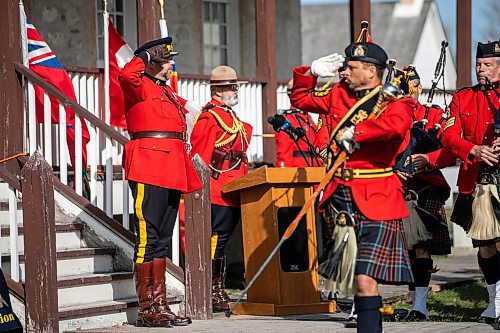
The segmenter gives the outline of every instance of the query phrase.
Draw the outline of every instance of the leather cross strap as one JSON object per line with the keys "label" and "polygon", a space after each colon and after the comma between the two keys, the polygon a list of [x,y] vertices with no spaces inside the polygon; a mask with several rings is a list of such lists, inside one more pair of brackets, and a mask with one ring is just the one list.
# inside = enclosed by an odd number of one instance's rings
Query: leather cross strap
{"label": "leather cross strap", "polygon": [[130,133],[130,135],[132,140],[146,138],[161,138],[178,139],[184,141],[186,141],[187,137],[185,132],[162,131],[161,131],[142,131],[138,132]]}

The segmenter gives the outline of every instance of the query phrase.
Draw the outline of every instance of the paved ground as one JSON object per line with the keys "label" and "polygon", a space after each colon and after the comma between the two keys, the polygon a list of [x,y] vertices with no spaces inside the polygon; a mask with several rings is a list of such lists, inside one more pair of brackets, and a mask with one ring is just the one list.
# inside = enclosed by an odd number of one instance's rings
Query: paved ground
{"label": "paved ground", "polygon": [[[93,330],[83,330],[78,332],[106,333],[151,332],[218,332],[222,333],[257,332],[284,332],[288,333],[299,332],[325,332],[354,333],[356,329],[345,329],[342,322],[346,319],[346,314],[340,313],[338,314],[323,314],[277,317],[233,316],[229,319],[220,314],[212,320],[205,320],[195,321],[189,327],[177,327],[173,329],[147,329],[126,325],[116,328]],[[475,255],[467,257],[453,257],[437,259],[435,263],[441,270],[432,276],[431,288],[436,291],[482,278],[478,269]],[[494,332],[492,327],[484,324],[474,323],[454,323],[432,322],[409,323],[395,322],[388,322],[383,324],[385,333],[408,332],[414,331],[420,333],[447,333],[454,332],[473,333]],[[393,301],[405,298],[407,294],[407,288],[403,286],[381,286],[380,292],[386,301]],[[238,297],[236,293],[233,297]]]}
{"label": "paved ground", "polygon": [[[187,327],[177,327],[173,329],[164,328],[152,329],[138,328],[131,326],[123,326],[119,328],[115,328],[96,330],[83,330],[78,332],[107,333],[126,333],[149,332],[190,332],[237,333],[256,332],[260,333],[269,332],[298,333],[315,332],[355,333],[356,329],[348,329],[344,328],[343,324],[334,318],[325,315],[321,318],[317,318],[305,320],[276,318],[261,318],[246,316],[239,316],[229,319],[223,318],[219,318],[208,321],[194,321],[193,324]],[[416,332],[421,333],[476,333],[495,332],[492,327],[484,324],[472,323],[442,323],[438,322],[416,323],[401,323],[392,322],[388,323],[384,323],[384,333]]]}

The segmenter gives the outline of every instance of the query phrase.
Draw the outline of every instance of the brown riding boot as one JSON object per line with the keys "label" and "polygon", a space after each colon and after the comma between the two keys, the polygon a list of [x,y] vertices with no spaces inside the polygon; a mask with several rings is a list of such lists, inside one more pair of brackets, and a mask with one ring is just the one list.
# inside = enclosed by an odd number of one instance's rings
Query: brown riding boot
{"label": "brown riding boot", "polygon": [[229,310],[229,305],[230,299],[225,290],[225,258],[212,259],[212,300],[213,312],[223,312]]}
{"label": "brown riding boot", "polygon": [[134,278],[139,306],[139,311],[137,315],[136,326],[141,327],[172,327],[171,321],[157,313],[153,300],[152,284],[153,280],[152,275],[152,270],[153,266],[152,262],[145,262],[147,263],[134,264]]}
{"label": "brown riding boot", "polygon": [[167,301],[165,281],[166,259],[159,259],[155,258],[153,261],[153,297],[155,306],[159,314],[171,322],[175,326],[183,326],[188,325],[192,323],[191,319],[188,317],[179,316],[172,312],[169,307]]}

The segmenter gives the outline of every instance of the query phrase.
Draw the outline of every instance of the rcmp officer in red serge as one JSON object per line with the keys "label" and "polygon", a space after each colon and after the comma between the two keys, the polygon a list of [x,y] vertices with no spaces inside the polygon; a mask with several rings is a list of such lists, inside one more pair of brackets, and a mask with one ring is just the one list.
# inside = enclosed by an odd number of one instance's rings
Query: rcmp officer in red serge
{"label": "rcmp officer in red serge", "polygon": [[[402,218],[408,215],[402,192],[402,185],[398,178],[392,171],[399,148],[411,126],[414,102],[411,98],[403,98],[390,103],[378,119],[364,121],[344,132],[343,138],[344,144],[351,153],[343,167],[326,187],[319,208],[324,209],[331,204],[338,211],[345,210],[353,216],[358,236],[358,252],[355,269],[357,292],[354,301],[358,316],[357,323],[357,332],[382,332],[382,318],[379,310],[382,306],[382,299],[378,294],[378,283],[407,284],[413,282],[412,274],[403,232]],[[310,67],[298,67],[294,69],[294,86],[292,90],[292,103],[295,107],[311,112],[329,114],[332,120],[338,122],[358,100],[380,85],[388,57],[381,47],[373,43],[352,43],[345,49],[348,65],[346,81],[336,84],[328,94],[322,97],[313,95],[317,76],[331,76],[342,65],[343,57],[335,54],[314,61]],[[353,177],[340,178],[347,170]]]}
{"label": "rcmp officer in red serge", "polygon": [[[322,161],[315,155],[314,148],[316,141],[316,133],[317,129],[311,116],[306,112],[291,107],[292,114],[285,114],[284,116],[291,124],[295,128],[303,128],[305,136],[297,141],[298,145],[283,131],[275,132],[276,150],[276,167],[299,167],[318,166],[322,165]],[[290,97],[293,84],[293,80],[289,80],[287,87],[287,95]],[[309,151],[312,147],[313,151]]]}
{"label": "rcmp officer in red serge", "polygon": [[246,153],[251,137],[252,127],[238,118],[232,108],[238,103],[238,86],[244,81],[238,81],[235,70],[227,66],[218,66],[211,71],[210,80],[211,101],[206,104],[196,119],[190,139],[192,146],[191,155],[199,154],[211,170],[211,210],[212,232],[212,295],[213,311],[218,312],[229,310],[229,298],[225,291],[225,247],[241,216],[239,193],[223,193],[222,189],[226,184],[235,180],[247,173],[247,158]]}
{"label": "rcmp officer in red serge", "polygon": [[[410,256],[412,260],[412,270],[415,280],[414,284],[410,284],[410,293],[413,304],[413,308],[405,319],[411,321],[428,320],[428,312],[426,306],[431,273],[436,271],[430,255],[446,255],[451,253],[451,244],[444,205],[450,194],[450,188],[443,175],[439,169],[455,164],[456,159],[454,155],[441,147],[440,140],[446,117],[443,110],[438,105],[423,105],[417,101],[422,91],[419,75],[413,65],[406,68],[407,77],[402,88],[408,95],[416,101],[415,111],[413,116],[414,124],[411,132],[416,144],[412,150],[413,154],[409,155],[412,161],[416,173],[412,175],[399,174],[406,182],[407,190],[414,191],[417,195],[418,206],[431,215],[419,216],[430,237],[427,241],[417,243],[410,249]],[[408,223],[416,223],[414,220]]]}
{"label": "rcmp officer in red serge", "polygon": [[484,44],[478,42],[475,68],[478,85],[461,89],[454,94],[450,107],[451,114],[445,125],[442,141],[443,145],[462,160],[458,178],[459,195],[456,200],[451,220],[464,228],[472,239],[473,247],[479,247],[478,258],[479,265],[485,277],[490,300],[488,307],[481,315],[481,320],[495,325],[496,329],[500,329],[500,225],[500,207],[498,193],[498,185],[500,180],[498,168],[499,161],[500,141],[497,131],[500,124],[499,100],[500,86],[500,41],[495,41]]}
{"label": "rcmp officer in red serge", "polygon": [[186,125],[185,114],[175,94],[166,83],[169,78],[173,65],[172,57],[179,53],[172,51],[172,39],[168,37],[148,42],[135,51],[136,57],[126,64],[119,78],[125,98],[125,111],[127,126],[131,139],[126,145],[123,157],[123,166],[132,191],[136,221],[135,229],[137,234],[134,255],[134,277],[139,303],[137,326],[168,327],[175,325],[186,325],[192,322],[190,318],[178,316],[171,312],[167,304],[165,277],[167,248],[172,236],[181,194],[201,189],[201,183],[187,153],[185,138]]}

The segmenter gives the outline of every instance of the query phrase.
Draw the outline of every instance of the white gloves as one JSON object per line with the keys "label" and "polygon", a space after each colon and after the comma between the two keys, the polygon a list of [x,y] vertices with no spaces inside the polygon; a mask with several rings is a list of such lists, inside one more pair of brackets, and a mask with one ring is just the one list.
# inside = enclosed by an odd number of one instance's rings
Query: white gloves
{"label": "white gloves", "polygon": [[336,76],[335,75],[337,71],[342,65],[345,59],[343,56],[336,53],[331,54],[313,61],[310,68],[311,73],[313,76],[328,77]]}
{"label": "white gloves", "polygon": [[360,148],[359,143],[355,142],[354,137],[355,128],[356,127],[352,126],[344,130],[341,137],[342,143],[345,148],[348,152],[350,154],[352,154],[355,150]]}

